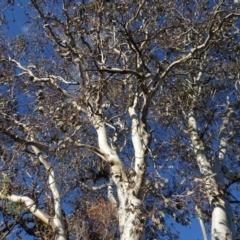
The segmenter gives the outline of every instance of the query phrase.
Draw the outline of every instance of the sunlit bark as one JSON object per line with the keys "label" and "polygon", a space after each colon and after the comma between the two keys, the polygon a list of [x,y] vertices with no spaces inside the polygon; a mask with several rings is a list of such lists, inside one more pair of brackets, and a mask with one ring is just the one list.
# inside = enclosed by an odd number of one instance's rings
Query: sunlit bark
{"label": "sunlit bark", "polygon": [[[136,101],[133,107],[128,110],[132,119],[132,139],[135,151],[135,166],[136,176],[133,183],[129,187],[129,179],[127,178],[123,164],[115,150],[108,144],[109,140],[107,136],[106,127],[104,121],[100,116],[96,115],[91,117],[98,136],[98,142],[99,148],[105,159],[111,166],[112,176],[113,180],[117,187],[119,205],[117,207],[117,211],[119,222],[120,235],[122,240],[129,239],[137,240],[143,237],[144,228],[143,225],[144,220],[143,215],[142,201],[138,198],[138,194],[144,174],[145,170],[145,152],[147,147],[144,146],[144,144],[148,144],[144,138],[145,143],[141,142],[140,135],[138,131],[141,131],[138,124],[138,117],[135,111]],[[114,204],[116,207],[116,202],[114,199]],[[109,199],[112,200],[112,194]],[[137,101],[137,98],[134,100]]]}
{"label": "sunlit bark", "polygon": [[[221,190],[224,184],[224,176],[222,171],[224,160],[226,153],[226,148],[227,144],[224,138],[225,134],[220,134],[220,142],[219,153],[218,157],[214,160],[214,164],[212,167],[206,156],[205,147],[199,135],[197,125],[197,121],[194,112],[193,108],[197,102],[199,88],[196,88],[194,93],[192,97],[192,105],[188,114],[188,127],[191,139],[191,142],[195,152],[197,164],[202,175],[204,180],[206,192],[210,204],[213,209],[212,214],[212,225],[211,232],[213,240],[217,239],[222,240],[226,239],[230,240],[235,239],[235,231],[233,221],[233,217],[231,207],[228,201]],[[227,124],[229,118],[226,115],[224,118],[223,124]],[[196,82],[199,81],[202,75],[201,71],[196,78]]]}
{"label": "sunlit bark", "polygon": [[40,220],[46,224],[50,225],[52,220],[51,216],[50,216],[39,209],[38,209],[36,205],[32,199],[26,196],[22,196],[14,195],[15,194],[9,195],[8,193],[0,192],[0,199],[4,199],[8,200],[12,202],[18,203],[22,203],[25,205],[26,209],[30,211],[33,215],[40,219]]}
{"label": "sunlit bark", "polygon": [[[66,240],[66,230],[64,224],[62,212],[61,199],[59,192],[57,188],[54,172],[51,166],[44,158],[38,148],[32,146],[32,148],[34,152],[38,157],[40,161],[44,166],[49,175],[49,187],[51,191],[53,197],[54,211],[55,213],[51,221],[51,225],[54,231],[56,240]],[[33,137],[32,140],[34,140]]]}

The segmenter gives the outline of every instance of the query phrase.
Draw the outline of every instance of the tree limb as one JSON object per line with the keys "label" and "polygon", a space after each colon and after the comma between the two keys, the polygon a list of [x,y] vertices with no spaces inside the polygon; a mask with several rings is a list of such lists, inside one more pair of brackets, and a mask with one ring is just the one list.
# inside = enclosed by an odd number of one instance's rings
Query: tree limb
{"label": "tree limb", "polygon": [[27,211],[28,210],[35,216],[43,222],[48,225],[52,225],[51,224],[52,217],[45,213],[39,209],[38,209],[36,205],[32,199],[26,196],[22,196],[11,194],[13,195],[4,194],[2,190],[0,193],[0,199],[4,200],[8,200],[12,202],[16,202],[23,203],[26,207]]}

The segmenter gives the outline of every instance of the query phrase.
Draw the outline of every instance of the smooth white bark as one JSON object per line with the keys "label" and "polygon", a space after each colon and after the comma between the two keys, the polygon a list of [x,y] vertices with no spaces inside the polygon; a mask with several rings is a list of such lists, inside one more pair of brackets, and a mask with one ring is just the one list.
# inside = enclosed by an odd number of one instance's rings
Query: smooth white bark
{"label": "smooth white bark", "polygon": [[206,229],[204,223],[201,209],[196,205],[195,209],[198,215],[199,222],[200,224],[203,236],[203,238],[204,240],[208,240]]}
{"label": "smooth white bark", "polygon": [[[228,240],[235,239],[235,228],[233,218],[233,213],[230,204],[226,198],[222,197],[221,201],[216,205],[213,211],[212,216],[212,239],[226,239]],[[225,115],[222,119],[223,121],[219,136],[220,141],[219,146],[218,152],[218,156],[215,160],[212,169],[215,174],[216,174],[215,178],[218,184],[219,189],[222,189],[224,186],[224,175],[223,171],[224,163],[226,157],[227,151],[227,140],[229,136],[227,129],[230,119],[234,113],[234,109],[229,107],[229,102],[227,102],[227,109]]]}
{"label": "smooth white bark", "polygon": [[[230,204],[226,198],[222,197],[218,204],[214,207],[212,215],[212,226],[211,230],[212,234],[212,238],[215,240],[220,239],[226,239],[228,240],[235,239],[235,228],[233,220],[233,213]],[[212,169],[215,174],[215,178],[218,184],[220,190],[224,185],[224,174],[222,170],[227,150],[227,142],[222,135],[223,134],[220,134],[221,140],[220,139],[219,153],[218,157],[215,161]]]}
{"label": "smooth white bark", "polygon": [[193,111],[190,111],[188,118],[188,124],[192,145],[193,145],[196,156],[197,163],[200,171],[205,181],[205,186],[208,197],[209,200],[211,204],[216,196],[218,196],[218,186],[216,182],[214,177],[215,175],[212,170],[211,166],[207,159],[205,155],[204,148],[204,146],[201,140],[198,135],[197,126],[196,120],[194,116]]}
{"label": "smooth white bark", "polygon": [[19,203],[23,203],[26,207],[26,209],[30,211],[32,214],[43,222],[48,225],[52,225],[51,224],[52,217],[45,213],[39,209],[38,209],[36,205],[32,199],[26,196],[21,196],[12,194],[10,195],[6,194],[1,191],[0,194],[0,199],[12,201],[11,202]]}
{"label": "smooth white bark", "polygon": [[32,148],[34,152],[44,166],[47,171],[49,174],[49,187],[51,191],[53,197],[54,203],[54,209],[55,213],[53,218],[52,219],[52,227],[54,231],[55,235],[55,240],[65,240],[67,239],[66,234],[62,212],[61,202],[61,198],[58,190],[56,184],[54,173],[53,169],[52,169],[50,164],[45,160],[41,153],[39,149],[33,146],[32,147]]}
{"label": "smooth white bark", "polygon": [[111,170],[113,175],[112,178],[117,187],[118,191],[118,197],[121,205],[125,202],[125,196],[127,192],[128,181],[124,168],[123,164],[115,150],[110,147],[108,143],[108,139],[105,125],[103,121],[99,116],[95,116],[93,120],[95,128],[97,132],[98,138],[98,143],[100,150],[103,154],[106,160],[111,166]]}
{"label": "smooth white bark", "polygon": [[128,177],[126,175],[124,166],[115,149],[110,146],[104,121],[102,117],[96,114],[89,116],[92,121],[97,133],[99,149],[104,158],[103,159],[109,163],[111,167],[113,181],[117,188],[118,203],[115,199],[113,194],[111,185],[109,185],[108,194],[110,202],[118,209],[117,213],[119,221],[120,237],[121,240],[137,240],[143,238],[144,228],[144,219],[142,216],[143,211],[142,204],[142,200],[138,198],[138,194],[141,187],[145,171],[145,154],[148,143],[148,136],[144,128],[144,124],[139,121],[135,108],[138,100],[138,96],[136,96],[133,106],[129,108],[129,112],[132,122],[132,139],[135,155],[135,162],[134,169],[136,173],[136,177],[131,180],[131,186],[130,186]]}
{"label": "smooth white bark", "polygon": [[[128,180],[122,162],[118,156],[115,150],[110,147],[108,143],[107,135],[105,126],[102,121],[98,121],[97,125],[95,125],[98,136],[98,141],[100,150],[104,155],[106,159],[110,164],[113,175],[113,180],[117,187],[119,204],[118,207],[118,214],[120,233],[120,239],[124,239],[135,240],[140,239],[141,234],[140,227],[140,218],[138,214],[140,210],[139,205],[141,205],[141,201],[136,198],[132,193],[132,189],[128,189]],[[113,201],[111,194],[110,201]]]}
{"label": "smooth white bark", "polygon": [[190,111],[188,118],[188,123],[191,140],[193,146],[196,154],[197,163],[200,171],[205,181],[205,187],[209,202],[213,208],[212,217],[212,232],[211,230],[213,240],[234,240],[234,227],[232,219],[232,213],[230,205],[219,190],[219,188],[223,182],[223,175],[221,169],[223,161],[223,154],[226,149],[222,141],[222,150],[220,147],[219,158],[215,160],[215,166],[213,169],[211,166],[205,155],[204,146],[201,140],[198,135],[196,119],[195,119],[193,111]]}
{"label": "smooth white bark", "polygon": [[[205,147],[202,141],[199,136],[197,126],[197,122],[195,117],[193,108],[198,102],[198,97],[201,92],[201,88],[195,87],[194,92],[192,96],[192,101],[188,115],[188,127],[190,135],[192,145],[194,149],[196,156],[197,163],[200,171],[204,179],[206,192],[209,202],[213,209],[212,216],[212,228],[211,232],[213,240],[231,240],[235,239],[234,235],[234,231],[233,216],[230,204],[224,196],[221,190],[224,184],[224,176],[222,170],[224,161],[226,156],[227,146],[225,128],[228,124],[229,118],[233,111],[227,107],[226,115],[223,118],[223,125],[220,131],[219,140],[220,138],[219,154],[215,161],[212,167],[206,156]],[[195,79],[194,78],[195,83],[198,83],[203,73],[200,71]]]}
{"label": "smooth white bark", "polygon": [[234,234],[234,225],[232,226],[231,224],[232,220],[232,212],[231,207],[229,203],[226,199],[222,198],[221,198],[218,203],[215,204],[212,214],[212,225],[211,229],[212,237],[213,240],[231,240],[235,239]]}
{"label": "smooth white bark", "polygon": [[132,141],[134,149],[134,169],[136,173],[135,182],[135,191],[134,189],[136,196],[139,192],[140,188],[143,181],[143,175],[145,172],[145,153],[147,149],[148,145],[148,140],[149,142],[148,135],[144,128],[144,123],[140,120],[136,111],[136,108],[138,100],[138,96],[136,94],[133,104],[129,109],[129,114],[131,118],[132,122],[132,131],[131,133],[132,137]]}

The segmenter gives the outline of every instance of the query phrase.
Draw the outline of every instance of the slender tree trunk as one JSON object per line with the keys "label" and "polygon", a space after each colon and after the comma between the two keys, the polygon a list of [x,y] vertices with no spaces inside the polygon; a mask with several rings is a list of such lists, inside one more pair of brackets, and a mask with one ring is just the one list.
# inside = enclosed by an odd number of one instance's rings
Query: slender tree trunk
{"label": "slender tree trunk", "polygon": [[197,211],[198,217],[202,231],[203,237],[204,240],[208,240],[208,239],[207,235],[206,230],[203,219],[201,208],[199,208],[196,204],[195,210]]}
{"label": "slender tree trunk", "polygon": [[[65,240],[67,239],[66,234],[66,229],[65,229],[63,217],[61,203],[61,198],[58,190],[56,185],[55,176],[54,172],[51,166],[43,157],[40,151],[37,147],[32,146],[32,148],[34,152],[38,157],[40,161],[44,166],[47,171],[48,171],[49,175],[49,187],[51,191],[53,197],[54,203],[54,210],[55,214],[53,218],[51,220],[51,225],[55,235],[55,240]],[[34,140],[33,137],[32,140]]]}
{"label": "slender tree trunk", "polygon": [[[213,209],[212,214],[212,228],[211,230],[212,240],[235,240],[234,232],[235,232],[233,221],[233,216],[230,204],[224,196],[224,194],[221,190],[224,185],[224,176],[222,170],[223,164],[225,159],[227,148],[227,140],[226,132],[224,131],[227,124],[232,113],[232,109],[227,108],[226,115],[223,119],[223,125],[221,129],[219,137],[220,141],[219,152],[218,157],[215,159],[213,167],[210,163],[206,156],[205,147],[199,135],[197,127],[197,123],[193,109],[197,105],[199,94],[202,88],[194,87],[194,91],[190,107],[187,118],[188,118],[188,129],[190,134],[191,142],[195,152],[196,156],[197,164],[205,182],[205,188],[208,199],[210,204]],[[196,84],[202,78],[202,72],[200,71],[194,80]]]}
{"label": "slender tree trunk", "polygon": [[[235,228],[233,220],[233,214],[229,201],[223,196],[220,197],[222,198],[219,198],[218,202],[214,204],[214,208],[212,214],[212,226],[211,231],[212,235],[212,239],[216,240],[220,239],[220,240],[224,239],[229,240],[235,239]],[[226,150],[226,142],[221,141],[220,146],[218,159],[216,159],[213,168],[212,167],[214,175],[215,173],[215,178],[218,184],[219,189],[223,188],[224,180],[224,176],[222,171],[223,161],[225,156]]]}
{"label": "slender tree trunk", "polygon": [[231,207],[228,201],[224,197],[220,190],[223,182],[223,175],[220,168],[221,163],[219,159],[215,161],[215,166],[211,168],[211,166],[205,155],[204,146],[198,134],[197,130],[197,126],[193,111],[190,111],[188,119],[188,124],[191,137],[192,144],[196,153],[197,163],[201,173],[205,181],[205,187],[209,202],[213,209],[212,214],[212,229],[211,231],[213,240],[235,240],[234,233],[234,226],[232,222],[232,212]]}

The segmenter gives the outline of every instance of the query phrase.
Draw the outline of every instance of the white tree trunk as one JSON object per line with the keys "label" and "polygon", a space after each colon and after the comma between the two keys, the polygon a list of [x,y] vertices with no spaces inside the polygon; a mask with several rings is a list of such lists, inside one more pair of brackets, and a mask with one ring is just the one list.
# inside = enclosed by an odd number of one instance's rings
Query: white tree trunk
{"label": "white tree trunk", "polygon": [[[54,172],[51,166],[44,158],[41,153],[39,149],[33,146],[32,147],[32,148],[34,152],[39,159],[41,163],[42,163],[49,174],[49,187],[51,191],[53,197],[54,203],[54,210],[55,214],[53,218],[52,219],[52,223],[51,225],[53,230],[55,234],[55,240],[67,240],[63,217],[62,213],[61,200],[59,192],[57,188],[55,179]],[[33,137],[32,140],[34,140]]]}
{"label": "white tree trunk", "polygon": [[127,212],[125,211],[124,223],[123,228],[123,232],[122,230],[120,239],[123,240],[127,240],[131,239],[132,240],[136,240],[143,239],[143,229],[142,224],[140,220],[141,213],[140,210],[136,210],[135,208],[134,212]]}
{"label": "white tree trunk", "polygon": [[[133,106],[129,108],[129,112],[132,122],[132,141],[134,149],[135,163],[134,168],[136,175],[130,182],[126,174],[124,166],[115,149],[110,146],[108,142],[108,138],[104,121],[101,116],[94,114],[94,116],[89,114],[89,116],[92,121],[98,136],[98,145],[104,160],[110,164],[111,168],[113,181],[117,187],[118,205],[118,211],[117,213],[119,221],[120,237],[121,240],[138,240],[144,238],[144,222],[142,201],[138,196],[143,181],[145,170],[145,159],[146,151],[148,146],[149,136],[145,130],[145,124],[139,119],[135,109],[138,101],[138,97],[136,95]],[[113,200],[113,194],[111,194],[110,201],[116,206],[117,201]]]}
{"label": "white tree trunk", "polygon": [[212,226],[211,231],[213,240],[231,240],[235,239],[234,234],[234,225],[232,225],[232,211],[231,207],[229,203],[226,199],[222,198],[221,198],[218,203],[215,204],[214,207],[212,214]]}
{"label": "white tree trunk", "polygon": [[[233,221],[233,216],[230,204],[225,198],[223,193],[221,189],[224,185],[224,177],[222,169],[226,154],[226,149],[227,145],[226,138],[226,133],[225,128],[228,124],[230,116],[234,111],[227,106],[226,114],[223,118],[223,125],[220,131],[219,140],[220,138],[219,154],[215,161],[212,167],[206,156],[205,147],[202,141],[199,136],[198,132],[196,119],[194,115],[193,107],[197,104],[198,100],[199,93],[201,92],[201,88],[195,87],[194,92],[192,96],[192,102],[188,116],[188,127],[190,135],[192,145],[194,149],[198,166],[201,173],[205,182],[205,186],[206,192],[209,202],[213,209],[212,214],[212,228],[211,232],[213,240],[235,240],[234,232],[235,232]],[[200,79],[203,73],[200,71],[197,76],[194,80],[196,84]]]}
{"label": "white tree trunk", "polygon": [[[230,204],[226,198],[223,195],[220,200],[215,204],[212,215],[212,226],[211,230],[212,234],[212,239],[216,240],[220,239],[220,240],[224,239],[229,240],[235,239],[235,228],[233,218],[233,213]],[[234,112],[232,108],[227,108],[226,114],[223,118],[223,124],[219,134],[220,142],[218,152],[218,156],[215,160],[212,169],[213,172],[218,185],[218,189],[221,190],[224,186],[224,175],[222,170],[223,168],[226,155],[227,151],[227,139],[228,137],[226,133],[227,132],[226,128],[229,123],[229,119]]]}
{"label": "white tree trunk", "polygon": [[98,135],[98,139],[99,147],[101,151],[106,159],[106,161],[110,163],[113,176],[112,175],[113,180],[117,187],[119,204],[118,207],[118,214],[120,234],[120,240],[137,240],[141,238],[142,232],[140,218],[142,210],[142,202],[134,196],[132,188],[128,190],[129,185],[127,177],[122,162],[118,156],[115,150],[110,147],[107,140],[107,135],[104,123],[98,119],[97,123],[94,124]]}
{"label": "white tree trunk", "polygon": [[[220,240],[224,239],[229,240],[235,239],[235,228],[233,220],[233,213],[230,204],[226,198],[222,197],[221,197],[220,201],[217,202],[214,207],[212,215],[212,226],[211,230],[212,234],[212,239],[216,240],[220,239]],[[224,159],[226,155],[226,151],[227,143],[224,139],[221,139],[220,144],[219,151],[219,155],[217,159],[215,159],[215,161],[212,170],[213,168],[213,173],[215,173],[215,178],[218,184],[220,190],[224,185],[224,175],[222,170]]]}
{"label": "white tree trunk", "polygon": [[192,144],[194,148],[197,158],[197,163],[201,173],[205,181],[205,187],[209,202],[213,208],[212,217],[212,229],[211,231],[213,240],[234,240],[234,226],[232,220],[232,211],[230,205],[219,190],[223,183],[223,175],[221,170],[222,166],[223,158],[221,155],[224,151],[223,146],[225,146],[222,141],[222,148],[220,146],[220,155],[218,159],[216,159],[213,168],[211,166],[205,155],[204,146],[198,134],[197,129],[197,124],[194,115],[193,111],[190,111],[188,118],[188,123],[191,139]]}
{"label": "white tree trunk", "polygon": [[202,231],[203,236],[203,240],[208,240],[207,234],[203,219],[201,208],[199,208],[196,204],[195,208],[196,212],[197,212],[199,221]]}

